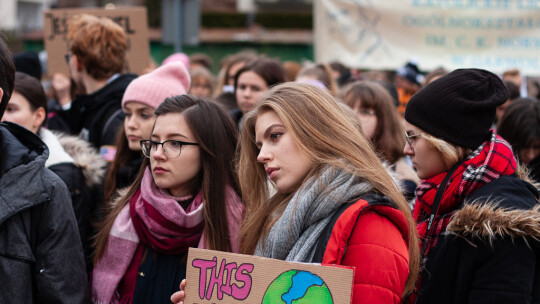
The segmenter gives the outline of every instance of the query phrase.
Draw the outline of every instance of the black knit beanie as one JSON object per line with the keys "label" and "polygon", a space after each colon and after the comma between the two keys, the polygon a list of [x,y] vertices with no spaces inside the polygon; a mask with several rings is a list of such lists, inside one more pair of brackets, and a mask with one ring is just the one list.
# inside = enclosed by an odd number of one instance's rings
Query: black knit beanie
{"label": "black knit beanie", "polygon": [[467,148],[475,149],[485,141],[489,139],[490,134],[489,130],[493,123],[497,106],[501,105],[507,101],[509,94],[501,79],[489,71],[478,69],[458,69],[432,82],[411,97],[406,107],[405,116],[406,121],[430,134],[456,145]]}

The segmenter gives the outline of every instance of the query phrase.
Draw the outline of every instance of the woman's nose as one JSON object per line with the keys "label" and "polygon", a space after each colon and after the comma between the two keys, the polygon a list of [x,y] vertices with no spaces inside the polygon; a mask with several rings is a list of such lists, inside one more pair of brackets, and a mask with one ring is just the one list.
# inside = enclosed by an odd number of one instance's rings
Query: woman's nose
{"label": "woman's nose", "polygon": [[271,160],[272,155],[265,149],[261,148],[257,157],[257,160],[258,162],[263,164]]}

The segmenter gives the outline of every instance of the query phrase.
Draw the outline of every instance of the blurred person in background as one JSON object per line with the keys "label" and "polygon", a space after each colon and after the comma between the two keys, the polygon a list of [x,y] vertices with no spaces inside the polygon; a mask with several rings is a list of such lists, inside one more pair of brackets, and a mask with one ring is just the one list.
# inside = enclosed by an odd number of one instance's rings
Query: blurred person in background
{"label": "blurred person in background", "polygon": [[404,115],[406,106],[409,100],[420,88],[421,84],[423,80],[423,76],[419,69],[415,60],[413,60],[397,70],[396,72],[394,84],[395,84],[398,95],[399,100],[398,113],[402,116]]}
{"label": "blurred person in background", "polygon": [[261,56],[247,64],[236,73],[235,84],[234,83],[236,100],[240,111],[237,111],[233,114],[238,124],[245,113],[253,109],[263,94],[272,86],[285,82],[285,72],[281,63],[277,60]]}
{"label": "blurred person in background", "polygon": [[499,121],[497,129],[499,135],[509,142],[519,162],[525,165],[529,169],[531,178],[540,184],[540,101],[534,98],[528,98],[519,98],[513,101],[507,108],[504,114]]}
{"label": "blurred person in background", "polygon": [[190,71],[197,68],[204,68],[210,71],[212,70],[212,64],[213,62],[210,56],[207,55],[202,53],[194,53],[189,56],[190,67]]}
{"label": "blurred person in background", "polygon": [[422,87],[441,77],[449,73],[447,70],[441,67],[440,67],[426,74],[422,83]]}
{"label": "blurred person in background", "polygon": [[216,97],[224,93],[232,93],[234,96],[234,90],[235,78],[237,73],[246,63],[256,59],[258,55],[254,52],[249,51],[245,51],[230,55],[223,59],[222,69],[221,70],[218,79],[218,83],[216,91]]}
{"label": "blurred person in background", "polygon": [[189,88],[189,94],[193,95],[200,98],[210,98],[214,96],[214,92],[216,87],[216,80],[209,70],[203,67],[196,68],[190,69],[191,85]]}
{"label": "blurred person in background", "polygon": [[396,173],[397,177],[401,183],[400,188],[407,201],[411,201],[414,197],[414,192],[417,186],[420,182],[415,172],[405,159],[405,155],[403,152],[403,146],[405,142],[403,135],[403,129],[401,120],[396,111],[392,98],[383,86],[376,82],[366,81],[359,81],[348,85],[342,91],[341,96],[344,102],[352,108],[358,117],[362,125],[363,134],[372,144],[375,150],[382,160],[388,163],[392,171]]}
{"label": "blurred person in background", "polygon": [[516,84],[512,82],[507,80],[503,80],[503,82],[509,93],[509,97],[507,101],[503,104],[497,107],[496,111],[496,115],[493,126],[496,130],[498,122],[502,119],[502,117],[506,110],[506,109],[512,101],[520,97],[520,93],[519,88]]}
{"label": "blurred person in background", "polygon": [[115,137],[123,122],[124,117],[121,107],[121,102],[124,91],[130,82],[138,76],[131,74],[121,74],[124,68],[127,45],[127,37],[122,27],[105,17],[100,18],[85,14],[81,14],[68,21],[67,39],[69,43],[69,52],[66,57],[71,77],[74,81],[76,86],[85,88],[86,94],[77,96],[69,105],[69,110],[61,112],[62,116],[69,126],[71,134],[77,134],[97,148],[104,159],[108,161],[112,161],[116,152]]}
{"label": "blurred person in background", "polygon": [[[503,81],[509,81],[513,83],[519,88],[520,92],[520,96],[521,96],[521,92],[524,84],[524,80],[523,77],[520,72],[519,69],[510,69],[503,72],[502,77],[501,77]],[[526,94],[522,95],[526,97]]]}
{"label": "blurred person in background", "polygon": [[329,63],[329,65],[332,71],[333,76],[339,88],[341,88],[352,81],[352,75],[350,69],[341,63],[336,61]]}
{"label": "blurred person in background", "polygon": [[118,150],[109,168],[105,182],[105,202],[111,202],[117,195],[117,191],[132,184],[139,170],[144,159],[141,148],[140,141],[149,139],[155,119],[154,110],[168,97],[185,94],[190,86],[190,78],[184,65],[180,62],[173,62],[162,66],[147,74],[143,75],[132,81],[125,91],[122,101],[122,106],[125,116],[123,128],[119,131],[116,145]]}
{"label": "blurred person in background", "polygon": [[286,77],[285,78],[285,82],[295,81],[296,77],[301,69],[302,69],[302,66],[296,61],[288,60],[290,61],[287,61],[283,62],[283,69],[284,67]]}
{"label": "blurred person in background", "polygon": [[225,57],[222,61],[222,67],[218,75],[217,86],[214,95],[216,101],[230,110],[235,120],[238,121],[238,107],[234,90],[234,84],[236,73],[248,62],[256,59],[257,57],[256,52],[246,51],[236,53]]}
{"label": "blurred person in background", "polygon": [[335,96],[338,91],[338,87],[333,75],[332,71],[329,65],[325,64],[317,64],[311,63],[304,66],[298,73],[295,81],[299,83],[307,83],[317,85],[328,90]]}

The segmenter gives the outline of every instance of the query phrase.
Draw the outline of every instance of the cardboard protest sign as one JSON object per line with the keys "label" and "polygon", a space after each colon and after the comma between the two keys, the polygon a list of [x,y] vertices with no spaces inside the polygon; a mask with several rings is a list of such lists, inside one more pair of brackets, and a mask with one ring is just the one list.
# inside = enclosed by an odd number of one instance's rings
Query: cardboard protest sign
{"label": "cardboard protest sign", "polygon": [[65,55],[69,52],[69,43],[66,38],[68,27],[68,20],[78,14],[84,13],[94,15],[98,17],[108,17],[124,28],[128,39],[128,47],[126,55],[126,72],[140,74],[144,69],[148,67],[150,58],[150,52],[148,34],[147,13],[145,7],[131,7],[127,8],[107,9],[94,8],[86,9],[56,9],[44,11],[44,42],[48,57],[48,69],[49,75],[59,72],[69,75],[68,66],[65,59]]}
{"label": "cardboard protest sign", "polygon": [[325,266],[318,264],[297,263],[252,256],[200,249],[190,248],[188,255],[185,303],[254,303],[283,304],[322,303],[344,304],[351,302],[354,269],[350,267],[343,267]]}

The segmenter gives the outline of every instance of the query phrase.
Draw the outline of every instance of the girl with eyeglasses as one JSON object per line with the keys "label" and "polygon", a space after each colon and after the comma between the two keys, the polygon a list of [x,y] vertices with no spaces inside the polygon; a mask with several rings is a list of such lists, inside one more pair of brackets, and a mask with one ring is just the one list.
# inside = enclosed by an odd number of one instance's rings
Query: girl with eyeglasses
{"label": "girl with eyeglasses", "polygon": [[92,297],[94,302],[105,303],[115,302],[126,303],[166,303],[185,277],[188,247],[196,247],[238,253],[238,231],[244,208],[240,198],[233,164],[237,135],[236,127],[227,113],[217,104],[188,95],[180,95],[166,99],[155,111],[155,123],[148,138],[140,142],[145,159],[137,177],[129,189],[111,208],[96,239],[96,262],[92,279]]}
{"label": "girl with eyeglasses", "polygon": [[407,201],[413,201],[415,188],[420,182],[414,170],[409,164],[403,151],[403,146],[405,142],[403,135],[403,123],[397,112],[391,96],[385,88],[381,84],[371,81],[357,81],[357,82],[347,85],[340,94],[344,102],[353,109],[361,123],[363,132],[383,161],[387,162],[400,181],[400,188]]}
{"label": "girl with eyeglasses", "polygon": [[421,241],[422,270],[414,292],[406,303],[540,303],[540,218],[539,191],[527,181],[526,174],[518,167],[510,144],[490,129],[495,117],[496,108],[508,100],[508,92],[500,78],[489,71],[477,69],[461,69],[452,72],[430,83],[411,98],[407,105],[405,113],[407,142],[404,146],[404,152],[411,157],[419,177],[423,181],[416,189],[416,202],[413,213]]}

